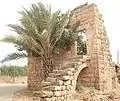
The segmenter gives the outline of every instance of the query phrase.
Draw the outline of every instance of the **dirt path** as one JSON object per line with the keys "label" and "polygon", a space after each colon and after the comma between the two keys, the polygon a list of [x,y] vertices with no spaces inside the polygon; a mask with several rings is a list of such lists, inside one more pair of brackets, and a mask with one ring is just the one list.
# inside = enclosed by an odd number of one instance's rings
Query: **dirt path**
{"label": "dirt path", "polygon": [[27,85],[23,84],[0,84],[0,101],[12,101],[12,97],[14,93],[15,92],[19,90],[23,89],[27,87]]}

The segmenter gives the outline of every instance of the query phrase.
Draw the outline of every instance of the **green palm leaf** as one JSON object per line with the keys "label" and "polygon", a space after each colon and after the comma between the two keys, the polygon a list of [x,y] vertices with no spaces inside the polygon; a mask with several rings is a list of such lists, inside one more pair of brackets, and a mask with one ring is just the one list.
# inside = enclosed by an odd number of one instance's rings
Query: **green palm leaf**
{"label": "green palm leaf", "polygon": [[7,61],[16,60],[20,59],[25,58],[28,56],[26,53],[22,52],[15,52],[17,53],[13,53],[9,54],[5,57],[4,58],[1,62],[3,63]]}
{"label": "green palm leaf", "polygon": [[13,31],[17,33],[18,34],[24,34],[25,33],[25,29],[21,26],[17,24],[8,24],[8,25],[11,29]]}

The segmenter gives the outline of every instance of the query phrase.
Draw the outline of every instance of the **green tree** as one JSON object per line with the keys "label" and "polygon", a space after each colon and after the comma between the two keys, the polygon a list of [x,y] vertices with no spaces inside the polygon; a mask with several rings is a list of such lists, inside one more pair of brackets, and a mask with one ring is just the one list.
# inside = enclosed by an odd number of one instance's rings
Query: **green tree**
{"label": "green tree", "polygon": [[23,8],[25,9],[23,11],[19,12],[21,15],[20,22],[19,26],[18,24],[10,24],[8,25],[13,31],[17,33],[17,35],[9,35],[3,38],[2,41],[5,42],[14,44],[15,46],[20,52],[10,54],[1,61],[3,62],[22,58],[27,57],[27,53],[31,52],[34,56],[37,56],[42,58],[44,67],[47,73],[51,71],[52,63],[51,65],[52,57],[53,57],[55,53],[59,52],[64,49],[69,49],[70,45],[75,41],[75,36],[74,32],[75,26],[73,29],[67,27],[69,20],[69,12],[62,14],[60,10],[57,11],[53,13],[50,6],[45,6],[41,3],[37,3],[39,4],[32,4],[30,8],[28,9]]}
{"label": "green tree", "polygon": [[12,65],[6,66],[4,65],[0,67],[0,70],[1,74],[0,75],[5,76],[12,76],[16,77],[21,76],[26,76],[26,66],[10,66]]}
{"label": "green tree", "polygon": [[10,66],[12,65],[6,66],[4,65],[0,67],[0,75],[3,76],[8,76],[12,78],[13,82],[15,82],[15,77],[24,76],[28,75],[26,73],[26,66],[21,67],[23,66]]}

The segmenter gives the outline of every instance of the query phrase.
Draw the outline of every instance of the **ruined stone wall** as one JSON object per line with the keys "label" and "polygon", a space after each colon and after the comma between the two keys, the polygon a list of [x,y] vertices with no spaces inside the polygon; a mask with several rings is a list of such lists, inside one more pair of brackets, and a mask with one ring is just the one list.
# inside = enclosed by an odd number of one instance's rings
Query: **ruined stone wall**
{"label": "ruined stone wall", "polygon": [[56,67],[60,65],[58,64],[63,64],[65,60],[69,58],[77,55],[77,42],[75,41],[72,45],[69,50],[64,50],[59,53],[55,54],[54,58]]}
{"label": "ruined stone wall", "polygon": [[[114,78],[114,69],[111,65],[112,61],[111,59],[111,55],[109,49],[109,42],[104,25],[103,26],[103,21],[102,16],[99,12],[96,5],[94,4],[89,4],[91,5],[85,4],[83,5],[78,7],[73,10],[71,15],[70,26],[72,26],[77,22],[79,22],[79,26],[77,29],[78,32],[84,29],[87,32],[85,32],[87,40],[87,55],[91,56],[90,57],[90,64],[88,70],[87,69],[82,73],[81,71],[80,78],[81,80],[82,78],[86,80],[85,83],[87,83],[89,87],[90,86],[91,86],[103,91],[103,90],[112,88],[112,81],[113,83],[112,78]],[[86,75],[83,74],[85,73]],[[83,81],[82,83],[84,83]]]}
{"label": "ruined stone wall", "polygon": [[96,41],[97,45],[97,59],[98,63],[97,63],[99,78],[99,86],[100,90],[105,91],[112,90],[113,86],[114,86],[113,83],[115,79],[115,69],[112,65],[112,60],[109,48],[109,39],[106,33],[106,31],[105,27],[103,23],[102,15],[99,12],[97,8],[95,8],[95,25],[96,35],[97,43]]}
{"label": "ruined stone wall", "polygon": [[40,85],[45,76],[44,74],[44,70],[42,62],[40,58],[38,57],[33,57],[29,56],[28,59],[27,75],[28,88],[32,90],[38,90],[39,89],[39,85]]}
{"label": "ruined stone wall", "polygon": [[[89,73],[87,69],[82,73],[81,71],[81,75],[83,74],[82,78],[87,80],[85,81],[89,81],[84,83],[90,84],[87,86],[96,87],[98,90],[99,88],[99,70],[97,64],[98,66],[97,52],[98,54],[97,49],[97,43],[96,32],[95,17],[96,19],[95,15],[95,11],[96,5],[94,4],[89,5],[85,4],[85,5],[80,6],[76,8],[72,11],[70,23],[70,26],[72,26],[77,22],[79,22],[79,27],[77,29],[78,32],[84,29],[85,29],[86,32],[85,32],[87,40],[87,55],[91,56],[90,57],[90,64],[88,68],[89,69]],[[85,71],[87,76],[84,76],[84,73]]]}

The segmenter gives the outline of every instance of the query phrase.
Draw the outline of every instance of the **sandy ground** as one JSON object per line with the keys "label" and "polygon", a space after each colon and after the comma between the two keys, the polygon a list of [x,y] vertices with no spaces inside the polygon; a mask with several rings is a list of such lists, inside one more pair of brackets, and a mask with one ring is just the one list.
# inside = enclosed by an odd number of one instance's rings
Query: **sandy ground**
{"label": "sandy ground", "polygon": [[27,85],[26,84],[22,84],[23,82],[27,80],[27,78],[25,77],[16,77],[14,80],[16,81],[14,82],[13,83],[13,78],[5,76],[0,76],[0,101],[12,101],[12,97],[14,93],[15,92],[22,89],[26,88]]}
{"label": "sandy ground", "polygon": [[[13,81],[11,78],[7,77],[0,77],[0,101],[12,101],[13,94],[17,91],[19,91],[23,89],[27,88],[27,84],[22,84],[23,81],[26,81],[26,77],[20,77],[15,79],[16,82],[15,83],[11,82]],[[117,94],[118,95],[120,95],[120,83],[119,85],[118,83],[117,88],[115,91]]]}
{"label": "sandy ground", "polygon": [[[0,84],[7,84],[5,83],[9,84],[13,84],[11,83],[15,84],[19,84],[25,81],[27,81],[27,77],[16,77],[14,78],[6,76],[0,76]],[[14,81],[14,82],[13,83],[13,81]]]}
{"label": "sandy ground", "polygon": [[26,88],[28,86],[25,84],[0,84],[0,101],[12,101],[12,97],[14,93],[15,92],[22,89]]}

